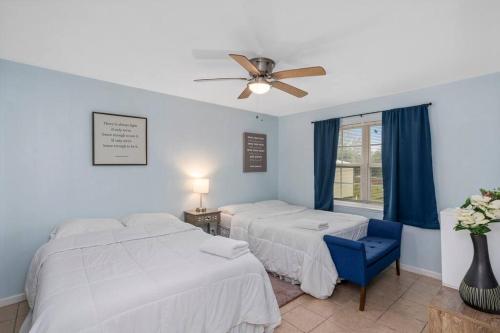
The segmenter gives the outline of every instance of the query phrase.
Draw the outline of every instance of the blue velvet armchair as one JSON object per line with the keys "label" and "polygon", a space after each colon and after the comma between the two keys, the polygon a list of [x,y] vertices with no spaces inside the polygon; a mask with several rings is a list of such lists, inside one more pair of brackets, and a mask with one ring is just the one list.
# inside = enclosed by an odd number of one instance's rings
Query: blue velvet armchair
{"label": "blue velvet armchair", "polygon": [[394,262],[396,260],[396,270],[398,277],[400,274],[400,269],[399,265],[402,225],[401,223],[371,219],[368,225],[367,236],[356,241],[337,237],[325,234],[324,238],[336,267],[340,278],[350,281],[361,286],[359,310],[364,311],[366,296],[366,287],[371,280],[378,274]]}

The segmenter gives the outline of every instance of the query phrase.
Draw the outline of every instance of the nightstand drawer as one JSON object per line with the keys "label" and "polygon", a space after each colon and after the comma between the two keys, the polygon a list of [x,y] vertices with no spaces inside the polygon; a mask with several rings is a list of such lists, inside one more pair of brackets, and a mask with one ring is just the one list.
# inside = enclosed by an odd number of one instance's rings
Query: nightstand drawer
{"label": "nightstand drawer", "polygon": [[207,215],[203,216],[190,216],[186,219],[189,221],[185,221],[191,223],[192,221],[198,223],[204,223],[215,222],[219,222],[219,216],[217,215]]}
{"label": "nightstand drawer", "polygon": [[203,218],[205,222],[218,222],[219,220],[219,214],[212,214],[214,215],[210,215],[203,217]]}

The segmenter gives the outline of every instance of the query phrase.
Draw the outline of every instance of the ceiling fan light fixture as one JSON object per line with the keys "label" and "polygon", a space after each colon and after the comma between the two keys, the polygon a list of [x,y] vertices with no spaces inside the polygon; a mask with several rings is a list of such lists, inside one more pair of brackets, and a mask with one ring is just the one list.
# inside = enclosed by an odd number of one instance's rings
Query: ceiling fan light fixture
{"label": "ceiling fan light fixture", "polygon": [[259,94],[264,94],[266,93],[270,90],[271,86],[264,78],[257,78],[249,83],[248,82],[248,86],[252,93]]}
{"label": "ceiling fan light fixture", "polygon": [[199,79],[193,80],[197,82],[229,80],[240,80],[247,81],[247,85],[237,98],[240,100],[249,98],[252,94],[266,94],[272,87],[298,98],[302,98],[308,95],[308,92],[281,81],[283,79],[326,75],[325,69],[320,66],[293,69],[274,72],[275,62],[271,59],[263,57],[259,57],[250,59],[243,55],[233,54],[228,55],[239,64],[243,68],[247,71],[250,76],[248,79],[243,77],[237,78],[225,78]]}

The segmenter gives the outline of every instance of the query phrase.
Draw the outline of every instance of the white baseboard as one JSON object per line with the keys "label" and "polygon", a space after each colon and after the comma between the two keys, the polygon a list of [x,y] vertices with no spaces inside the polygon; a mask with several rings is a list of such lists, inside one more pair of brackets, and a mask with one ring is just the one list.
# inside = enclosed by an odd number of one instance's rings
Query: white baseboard
{"label": "white baseboard", "polygon": [[421,275],[429,277],[440,280],[442,279],[442,277],[441,273],[436,272],[429,270],[409,265],[401,264],[400,265],[401,269],[404,270]]}
{"label": "white baseboard", "polygon": [[26,298],[24,293],[20,294],[19,294],[3,298],[0,298],[0,307],[2,307],[17,303],[24,301]]}

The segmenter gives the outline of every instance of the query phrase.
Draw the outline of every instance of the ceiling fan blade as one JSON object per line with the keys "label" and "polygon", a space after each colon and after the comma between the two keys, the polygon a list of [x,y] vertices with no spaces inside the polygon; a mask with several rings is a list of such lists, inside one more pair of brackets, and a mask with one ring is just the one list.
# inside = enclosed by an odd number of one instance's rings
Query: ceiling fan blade
{"label": "ceiling fan blade", "polygon": [[249,79],[245,78],[205,78],[203,79],[195,79],[194,82],[200,82],[213,81],[217,81],[234,80],[242,80],[246,81]]}
{"label": "ceiling fan blade", "polygon": [[312,67],[296,69],[286,70],[273,73],[272,72],[272,77],[277,80],[281,80],[281,79],[301,77],[314,76],[319,76],[326,75],[326,72],[324,68],[320,66],[315,66],[317,67]]}
{"label": "ceiling fan blade", "polygon": [[278,81],[273,81],[272,83],[271,81],[271,86],[278,89],[290,94],[299,98],[301,98],[309,94],[305,91],[288,84]]}
{"label": "ceiling fan blade", "polygon": [[238,99],[243,99],[248,98],[251,94],[252,93],[248,86],[247,86],[239,96]]}
{"label": "ceiling fan blade", "polygon": [[248,71],[250,73],[254,76],[258,76],[262,74],[261,73],[250,60],[246,57],[242,55],[232,54],[228,55],[232,58]]}

